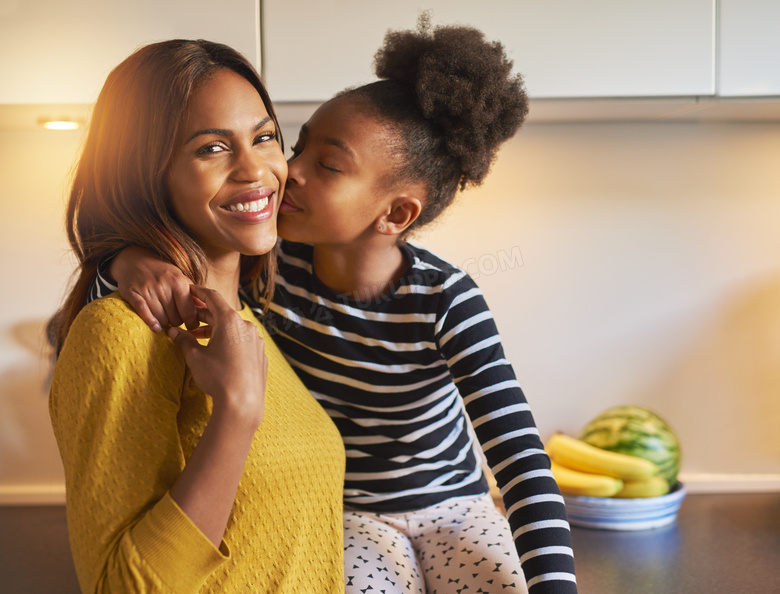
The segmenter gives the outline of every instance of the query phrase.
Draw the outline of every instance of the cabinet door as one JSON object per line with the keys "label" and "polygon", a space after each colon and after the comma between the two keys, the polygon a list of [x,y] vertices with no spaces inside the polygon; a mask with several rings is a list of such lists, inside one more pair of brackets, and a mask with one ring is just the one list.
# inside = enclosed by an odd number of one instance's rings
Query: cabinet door
{"label": "cabinet door", "polygon": [[719,61],[719,96],[759,96],[780,95],[780,3],[776,0],[720,0]]}
{"label": "cabinet door", "polygon": [[483,30],[488,38],[502,41],[514,61],[516,70],[524,75],[529,93],[535,98],[688,96],[714,94],[714,0],[543,0],[408,0],[378,1],[356,0],[264,0],[262,4],[263,68],[272,97],[278,101],[322,101],[345,87],[373,80],[372,59],[388,29],[414,28],[419,9],[431,9],[434,24],[466,23]]}
{"label": "cabinet door", "polygon": [[150,42],[174,38],[203,38],[228,44],[241,51],[257,66],[259,50],[259,0],[222,0],[218,2],[203,0],[34,0],[3,0],[0,4],[0,103],[13,104],[36,103],[93,103],[108,72],[136,48]]}

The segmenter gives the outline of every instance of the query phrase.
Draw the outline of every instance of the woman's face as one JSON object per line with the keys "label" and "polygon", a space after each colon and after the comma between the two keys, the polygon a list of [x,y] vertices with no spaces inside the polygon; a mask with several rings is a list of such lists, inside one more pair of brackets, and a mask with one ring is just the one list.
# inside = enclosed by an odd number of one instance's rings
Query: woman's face
{"label": "woman's face", "polygon": [[174,212],[180,223],[192,232],[210,261],[226,255],[258,255],[271,251],[277,239],[276,216],[287,175],[287,165],[277,139],[277,131],[258,92],[247,80],[232,71],[224,69],[216,72],[192,95],[181,125],[167,179]]}
{"label": "woman's face", "polygon": [[285,197],[279,212],[278,226],[280,236],[291,241],[331,245],[347,245],[370,235],[376,219],[384,213],[391,193],[382,182],[393,163],[388,143],[393,139],[386,127],[359,108],[355,98],[347,96],[333,99],[322,105],[302,128],[289,163],[289,174]]}

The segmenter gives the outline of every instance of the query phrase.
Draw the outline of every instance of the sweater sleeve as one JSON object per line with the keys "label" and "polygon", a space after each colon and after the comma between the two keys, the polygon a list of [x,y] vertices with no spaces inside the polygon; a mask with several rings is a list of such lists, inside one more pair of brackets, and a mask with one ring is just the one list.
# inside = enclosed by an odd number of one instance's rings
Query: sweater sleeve
{"label": "sweater sleeve", "polygon": [[83,592],[197,592],[209,574],[229,557],[226,546],[218,551],[173,501],[168,492],[185,465],[177,423],[185,372],[184,360],[166,335],[152,333],[122,300],[113,296],[96,300],[82,310],[72,325],[54,372],[50,394],[50,414],[65,470],[68,529],[75,566]]}
{"label": "sweater sleeve", "polygon": [[564,502],[550,469],[550,461],[544,450],[530,409],[510,363],[506,360],[495,323],[481,292],[469,276],[462,272],[450,278],[450,285],[444,292],[436,328],[436,338],[440,349],[447,361],[489,465],[501,491],[513,536],[527,582],[530,594],[570,594],[577,592],[569,525],[566,519]]}

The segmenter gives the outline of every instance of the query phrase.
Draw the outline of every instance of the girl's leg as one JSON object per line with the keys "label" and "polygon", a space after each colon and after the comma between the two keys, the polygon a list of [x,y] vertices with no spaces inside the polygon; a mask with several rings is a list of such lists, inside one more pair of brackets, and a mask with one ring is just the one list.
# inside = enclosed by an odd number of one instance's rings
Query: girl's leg
{"label": "girl's leg", "polygon": [[478,498],[444,503],[415,513],[416,527],[411,537],[429,594],[483,594],[500,592],[507,594],[527,593],[526,583],[507,520],[495,507],[489,495]]}
{"label": "girl's leg", "polygon": [[425,594],[425,583],[422,577],[409,539],[397,528],[380,519],[388,517],[358,511],[344,510],[345,594]]}

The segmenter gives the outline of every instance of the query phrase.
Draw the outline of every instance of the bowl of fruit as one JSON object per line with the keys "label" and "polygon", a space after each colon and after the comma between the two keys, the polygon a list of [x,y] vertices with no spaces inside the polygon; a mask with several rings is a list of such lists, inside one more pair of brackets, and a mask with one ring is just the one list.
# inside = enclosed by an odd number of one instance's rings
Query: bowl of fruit
{"label": "bowl of fruit", "polygon": [[664,526],[674,522],[687,490],[677,479],[681,460],[679,441],[675,433],[660,416],[646,408],[638,406],[619,406],[604,411],[587,424],[577,439],[559,432],[548,440],[546,448],[551,460],[553,473],[565,500],[569,523],[575,526],[613,530],[642,530]]}

